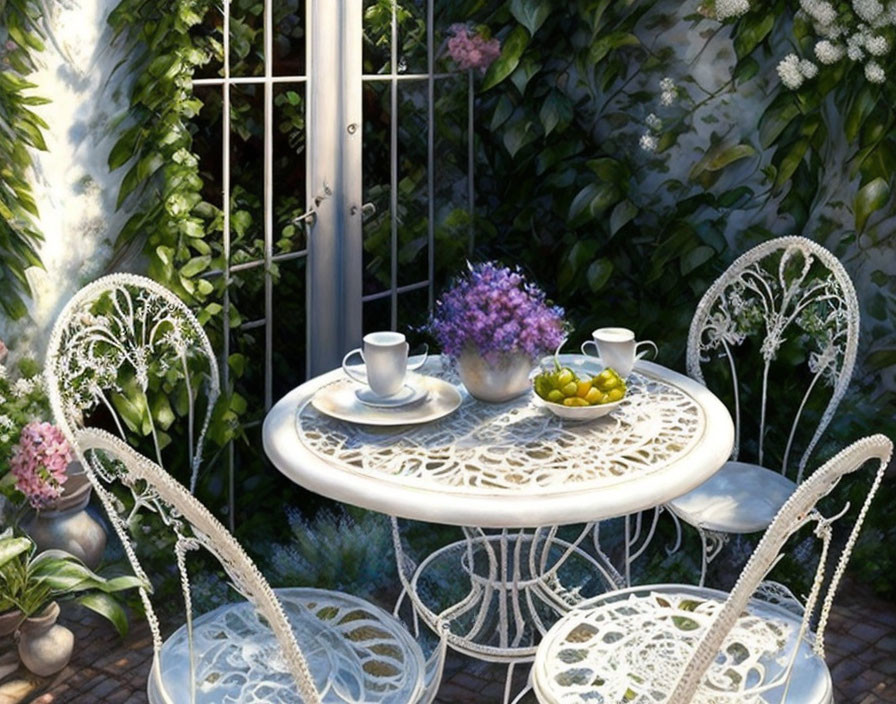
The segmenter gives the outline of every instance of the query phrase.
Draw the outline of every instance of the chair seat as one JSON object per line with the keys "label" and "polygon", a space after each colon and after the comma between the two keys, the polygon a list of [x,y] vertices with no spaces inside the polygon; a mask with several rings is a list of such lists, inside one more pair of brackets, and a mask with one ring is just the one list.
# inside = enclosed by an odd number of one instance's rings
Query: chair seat
{"label": "chair seat", "polygon": [[[728,595],[720,591],[684,585],[653,585],[609,593],[568,614],[544,636],[533,666],[531,683],[541,704],[568,704],[584,702],[656,704],[666,701],[696,646]],[[790,658],[794,656],[794,667],[786,701],[790,704],[827,704],[832,702],[832,684],[826,664],[799,635],[800,621],[794,614],[776,605],[753,599],[727,636],[717,658],[709,668],[691,704],[751,704],[780,702],[784,687],[783,678]],[[766,691],[750,691],[767,686]]]}
{"label": "chair seat", "polygon": [[[418,699],[423,690],[424,660],[421,648],[397,619],[362,599],[338,592],[295,588],[274,590],[302,648],[323,703],[407,704]],[[248,601],[220,607],[193,620],[193,645],[197,660],[195,676],[191,676],[188,638],[185,624],[166,640],[154,663],[148,686],[149,699],[152,704],[190,702],[191,682],[196,681],[195,703],[200,704],[253,704],[301,701],[294,681],[281,655],[276,639]]]}
{"label": "chair seat", "polygon": [[743,534],[761,531],[769,526],[777,513],[796,488],[796,484],[779,473],[757,465],[740,462],[727,462],[719,471],[695,489],[671,501],[667,505],[677,516],[688,523],[708,530],[736,534]]}

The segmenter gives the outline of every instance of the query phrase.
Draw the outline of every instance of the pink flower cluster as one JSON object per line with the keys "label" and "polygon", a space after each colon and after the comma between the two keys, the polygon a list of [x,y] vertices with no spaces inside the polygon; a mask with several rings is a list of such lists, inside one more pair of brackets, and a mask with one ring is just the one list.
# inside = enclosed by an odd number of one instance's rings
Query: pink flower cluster
{"label": "pink flower cluster", "polygon": [[6,358],[8,353],[8,349],[4,342],[0,339],[0,364],[2,364]]}
{"label": "pink flower cluster", "polygon": [[16,489],[24,494],[33,508],[40,509],[52,506],[62,493],[62,485],[67,480],[66,469],[72,458],[71,449],[61,430],[48,422],[35,422],[30,423],[23,428],[18,445],[14,447],[10,464],[12,473],[16,478]]}
{"label": "pink flower cluster", "polygon": [[447,49],[450,56],[460,69],[464,70],[478,68],[482,74],[501,53],[500,41],[496,38],[487,39],[480,34],[472,31],[464,24],[458,23],[450,26],[449,30],[452,34],[447,41]]}

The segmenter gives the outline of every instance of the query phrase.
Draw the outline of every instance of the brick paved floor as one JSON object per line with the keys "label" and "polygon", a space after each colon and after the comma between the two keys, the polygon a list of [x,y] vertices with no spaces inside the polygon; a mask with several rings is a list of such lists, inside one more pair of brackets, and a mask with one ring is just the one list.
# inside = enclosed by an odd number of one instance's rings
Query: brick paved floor
{"label": "brick paved floor", "polygon": [[[135,623],[127,639],[120,640],[106,621],[85,610],[68,605],[62,619],[76,634],[76,650],[71,663],[62,673],[48,680],[34,677],[8,661],[10,643],[0,644],[0,704],[105,704],[141,704],[146,702],[145,685],[152,657],[151,637],[145,623]],[[865,588],[854,583],[846,583],[835,604],[828,632],[828,662],[834,679],[836,704],[861,704],[896,703],[896,605],[876,598]],[[446,663],[438,704],[485,704],[502,701],[505,667],[470,660],[453,653]],[[515,682],[522,684],[526,671],[519,667]]]}

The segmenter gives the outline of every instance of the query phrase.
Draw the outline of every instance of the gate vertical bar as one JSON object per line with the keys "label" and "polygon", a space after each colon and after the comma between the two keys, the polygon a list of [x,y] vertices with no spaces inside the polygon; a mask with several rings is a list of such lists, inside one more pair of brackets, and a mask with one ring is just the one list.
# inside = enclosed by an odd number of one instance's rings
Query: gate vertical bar
{"label": "gate vertical bar", "polygon": [[[229,358],[230,354],[230,267],[231,247],[230,226],[231,222],[230,135],[231,124],[230,105],[230,64],[229,60],[230,44],[230,0],[223,0],[223,69],[222,100],[222,202],[223,219],[224,289],[222,307],[223,328],[221,377],[225,394],[230,392]],[[232,441],[227,446],[228,520],[230,531],[235,531],[235,462],[234,445]]]}
{"label": "gate vertical bar", "polygon": [[317,214],[309,231],[307,295],[307,342],[309,375],[316,375],[337,366],[343,354],[360,341],[362,326],[362,258],[360,154],[361,144],[361,91],[362,1],[309,0],[309,27],[315,28],[308,36],[307,188],[307,201]]}
{"label": "gate vertical bar", "polygon": [[273,278],[272,271],[273,239],[273,56],[273,0],[268,0],[264,6],[264,63],[265,73],[264,96],[264,272],[265,328],[265,344],[264,363],[265,367],[264,386],[264,407],[266,412],[272,407],[272,389],[273,305]]}
{"label": "gate vertical bar", "polygon": [[435,221],[435,214],[434,147],[436,126],[434,105],[435,101],[434,56],[434,15],[433,0],[428,0],[427,7],[426,31],[427,41],[427,138],[427,223],[428,251],[427,255],[428,287],[428,308],[432,311],[434,303],[435,259],[435,239],[434,235]]}
{"label": "gate vertical bar", "polygon": [[474,119],[475,97],[474,70],[469,68],[468,73],[468,127],[468,186],[469,230],[468,256],[472,257],[475,247],[475,186],[474,182],[475,160],[475,126]]}
{"label": "gate vertical bar", "polygon": [[390,329],[397,330],[398,292],[398,223],[397,219],[398,203],[398,94],[399,87],[397,79],[398,65],[398,43],[397,2],[393,2],[391,12],[390,105],[390,260],[391,264],[390,273]]}

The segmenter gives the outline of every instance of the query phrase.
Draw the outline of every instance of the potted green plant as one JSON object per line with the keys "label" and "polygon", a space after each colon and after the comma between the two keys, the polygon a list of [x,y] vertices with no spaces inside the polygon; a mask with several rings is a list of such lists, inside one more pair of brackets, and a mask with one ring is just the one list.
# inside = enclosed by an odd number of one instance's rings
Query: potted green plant
{"label": "potted green plant", "polygon": [[59,601],[71,599],[107,618],[121,635],[127,634],[128,622],[125,610],[111,594],[119,591],[142,586],[144,582],[133,576],[104,577],[92,571],[73,555],[61,550],[46,550],[38,553],[34,542],[28,537],[14,535],[10,528],[0,534],[0,627],[19,634],[18,648],[20,657],[28,669],[41,676],[51,675],[65,667],[73,650],[73,635],[68,629],[56,623],[59,612]]}

